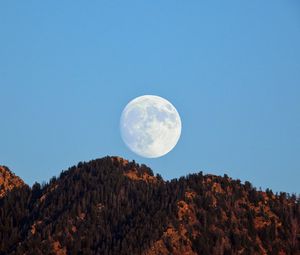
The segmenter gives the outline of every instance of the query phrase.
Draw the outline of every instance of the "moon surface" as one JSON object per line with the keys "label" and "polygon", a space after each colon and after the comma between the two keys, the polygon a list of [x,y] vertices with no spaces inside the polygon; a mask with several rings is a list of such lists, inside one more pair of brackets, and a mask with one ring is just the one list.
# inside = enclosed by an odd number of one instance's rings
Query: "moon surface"
{"label": "moon surface", "polygon": [[168,101],[162,97],[151,95],[145,95],[136,98],[129,102],[122,112],[120,123],[120,129],[122,138],[126,145],[135,153],[143,157],[150,158],[155,158],[163,156],[172,150],[175,146],[180,138],[182,125],[181,124],[181,120],[179,114],[174,106]]}

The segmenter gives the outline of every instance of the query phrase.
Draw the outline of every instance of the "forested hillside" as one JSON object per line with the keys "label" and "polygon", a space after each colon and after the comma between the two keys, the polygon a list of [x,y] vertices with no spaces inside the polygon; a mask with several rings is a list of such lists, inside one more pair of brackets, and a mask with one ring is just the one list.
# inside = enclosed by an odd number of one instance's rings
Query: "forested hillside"
{"label": "forested hillside", "polygon": [[[274,194],[271,190],[257,191],[249,182],[243,183],[225,176],[204,175],[200,173],[165,182],[159,175],[154,176],[152,170],[146,166],[115,157],[106,157],[85,163],[80,163],[61,173],[58,178],[53,177],[47,185],[34,184],[31,188],[26,185],[18,185],[6,192],[0,200],[0,254],[99,254],[103,255],[116,254],[130,254],[156,255],[161,254],[188,255],[199,254],[203,255],[240,254],[300,254],[300,201],[295,196],[284,193]],[[0,192],[4,188],[0,185]]]}

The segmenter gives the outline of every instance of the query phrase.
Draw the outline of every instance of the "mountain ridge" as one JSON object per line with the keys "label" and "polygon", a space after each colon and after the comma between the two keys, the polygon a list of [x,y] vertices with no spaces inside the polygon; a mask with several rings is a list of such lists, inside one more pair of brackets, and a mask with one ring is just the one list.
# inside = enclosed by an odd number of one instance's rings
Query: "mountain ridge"
{"label": "mountain ridge", "polygon": [[277,195],[270,190],[258,191],[248,182],[242,183],[227,176],[203,175],[201,172],[165,182],[159,175],[154,176],[153,171],[145,165],[140,165],[121,158],[108,156],[103,158],[79,163],[60,174],[59,178],[53,177],[44,187],[36,182],[31,188],[24,184],[8,191],[0,200],[0,254],[143,254],[148,255],[165,254],[184,255],[205,254],[299,254],[300,224],[300,208],[298,199],[283,192]]}
{"label": "mountain ridge", "polygon": [[14,174],[8,167],[0,165],[0,198],[4,196],[5,196],[5,194],[11,190],[16,187],[24,186],[25,184],[23,180],[19,177]]}

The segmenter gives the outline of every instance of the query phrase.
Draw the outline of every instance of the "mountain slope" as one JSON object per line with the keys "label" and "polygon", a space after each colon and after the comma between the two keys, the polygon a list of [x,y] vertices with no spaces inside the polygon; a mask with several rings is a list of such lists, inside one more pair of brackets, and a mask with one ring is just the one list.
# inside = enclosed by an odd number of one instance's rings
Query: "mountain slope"
{"label": "mountain slope", "polygon": [[266,192],[256,191],[247,181],[244,185],[238,180],[233,180],[226,176],[222,177],[211,175],[195,174],[170,181],[164,181],[159,175],[154,176],[151,169],[146,166],[127,161],[117,157],[105,157],[105,158],[79,164],[61,173],[60,178],[52,178],[48,184],[42,187],[37,183],[31,188],[24,185],[10,191],[0,200],[0,254],[143,254],[147,255],[166,254],[289,254],[299,254],[300,214],[300,205],[295,196],[290,196],[284,193],[275,196],[270,190]]}
{"label": "mountain slope", "polygon": [[0,198],[2,197],[8,192],[14,188],[20,187],[24,185],[25,185],[23,181],[13,173],[6,167],[4,166],[0,166]]}

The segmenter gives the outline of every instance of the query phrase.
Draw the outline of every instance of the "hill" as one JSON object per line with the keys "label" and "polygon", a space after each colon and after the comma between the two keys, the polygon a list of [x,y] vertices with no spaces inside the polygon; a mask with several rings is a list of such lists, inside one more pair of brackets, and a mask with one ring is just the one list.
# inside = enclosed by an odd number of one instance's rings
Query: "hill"
{"label": "hill", "polygon": [[5,194],[14,188],[23,186],[24,185],[25,185],[23,181],[17,176],[13,173],[6,167],[4,166],[0,166],[0,198],[4,196],[5,196]]}
{"label": "hill", "polygon": [[[166,182],[158,175],[154,176],[151,168],[116,157],[106,157],[85,163],[81,163],[62,172],[58,178],[53,177],[47,185],[34,184],[31,188],[26,185],[11,185],[0,200],[0,254],[131,254],[155,255],[162,254],[187,255],[202,254],[300,254],[300,202],[295,195],[291,196],[285,193],[275,194],[270,190],[258,191],[248,182],[242,183],[227,176],[204,175],[200,172]],[[6,167],[5,172],[11,173]]]}

